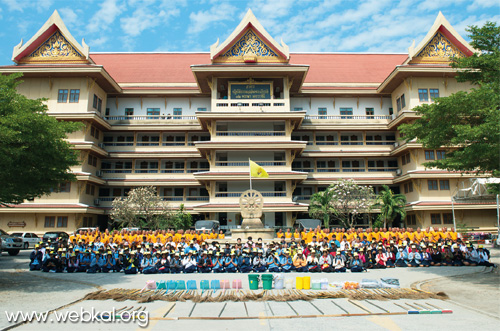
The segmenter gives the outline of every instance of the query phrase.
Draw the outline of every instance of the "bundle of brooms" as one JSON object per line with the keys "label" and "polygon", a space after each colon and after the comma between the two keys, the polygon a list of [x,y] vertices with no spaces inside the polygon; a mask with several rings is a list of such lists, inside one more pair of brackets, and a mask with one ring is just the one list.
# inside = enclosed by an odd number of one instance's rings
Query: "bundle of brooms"
{"label": "bundle of brooms", "polygon": [[111,290],[100,290],[87,294],[85,300],[112,300],[119,301],[132,300],[142,303],[157,301],[167,301],[172,302],[189,300],[196,303],[206,302],[245,301],[308,301],[316,299],[328,299],[345,298],[353,300],[367,300],[365,299],[377,300],[416,299],[414,300],[431,298],[438,299],[447,299],[448,297],[445,293],[441,292],[434,293],[422,291],[417,289],[401,288],[334,290],[328,291],[290,290],[264,290],[260,291],[226,290],[209,290],[205,291],[193,290],[167,291],[169,290],[151,290],[129,289],[116,288]]}

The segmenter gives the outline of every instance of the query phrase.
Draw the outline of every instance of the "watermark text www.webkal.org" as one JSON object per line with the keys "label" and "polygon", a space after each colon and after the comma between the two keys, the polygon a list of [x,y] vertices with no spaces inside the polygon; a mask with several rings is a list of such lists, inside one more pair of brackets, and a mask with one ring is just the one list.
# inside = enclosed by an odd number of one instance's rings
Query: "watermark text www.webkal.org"
{"label": "watermark text www.webkal.org", "polygon": [[137,323],[138,326],[145,327],[149,324],[149,313],[146,311],[126,311],[116,312],[115,308],[108,311],[98,311],[93,308],[90,310],[86,310],[82,307],[80,311],[74,310],[60,312],[56,311],[44,312],[39,312],[33,311],[29,312],[19,311],[13,312],[5,311],[6,318],[9,323],[31,322],[46,323],[130,323]]}

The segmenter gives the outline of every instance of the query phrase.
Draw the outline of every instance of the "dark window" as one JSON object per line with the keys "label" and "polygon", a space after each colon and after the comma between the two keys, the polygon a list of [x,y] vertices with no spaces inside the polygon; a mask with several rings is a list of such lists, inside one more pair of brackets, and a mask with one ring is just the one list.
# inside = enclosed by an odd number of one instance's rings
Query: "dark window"
{"label": "dark window", "polygon": [[443,213],[442,217],[443,219],[443,223],[446,224],[453,224],[453,214],[451,213]]}
{"label": "dark window", "polygon": [[67,226],[68,221],[68,217],[66,216],[58,216],[57,219],[57,227],[65,227],[65,229],[68,225]]}
{"label": "dark window", "polygon": [[134,108],[125,108],[125,116],[133,116],[134,114]]}
{"label": "dark window", "polygon": [[365,108],[366,116],[374,116],[374,108]]}
{"label": "dark window", "polygon": [[441,224],[441,214],[437,213],[432,213],[431,216],[431,224]]}
{"label": "dark window", "polygon": [[340,108],[340,112],[341,118],[345,119],[346,118],[348,117],[341,117],[344,116],[351,116],[353,115],[353,111],[352,108]]}
{"label": "dark window", "polygon": [[414,183],[410,182],[408,184],[408,190],[409,192],[413,192],[413,184]]}
{"label": "dark window", "polygon": [[45,219],[44,227],[55,227],[55,216],[46,216]]}
{"label": "dark window", "polygon": [[174,119],[181,119],[182,113],[182,108],[174,108],[173,111]]}
{"label": "dark window", "polygon": [[[327,115],[327,108],[318,108],[318,115]],[[321,117],[319,118],[323,118],[325,117]]]}
{"label": "dark window", "polygon": [[450,188],[449,184],[449,180],[441,180],[439,181],[440,185],[440,190],[449,190]]}
{"label": "dark window", "polygon": [[406,107],[405,97],[404,93],[402,96],[401,94],[401,107],[404,108]]}
{"label": "dark window", "polygon": [[439,98],[439,89],[429,89],[429,92],[431,101],[435,101],[436,98]]}
{"label": "dark window", "polygon": [[389,115],[393,115],[393,109],[391,106],[389,109]]}
{"label": "dark window", "polygon": [[96,109],[97,109],[98,103],[98,99],[99,99],[97,95],[94,94],[93,101],[93,108]]}
{"label": "dark window", "polygon": [[68,90],[66,89],[60,89],[58,93],[58,103],[66,103],[68,98]]}
{"label": "dark window", "polygon": [[100,113],[102,110],[102,99],[99,98],[98,101],[97,109]]}
{"label": "dark window", "polygon": [[71,184],[70,182],[66,182],[59,184],[59,192],[66,192],[66,193],[70,192]]}
{"label": "dark window", "polygon": [[437,150],[436,153],[436,159],[441,160],[441,159],[445,159],[446,157],[446,151],[442,150]]}
{"label": "dark window", "polygon": [[79,102],[80,90],[78,89],[71,89],[70,91],[70,95],[69,102],[72,103],[77,103]]}
{"label": "dark window", "polygon": [[206,112],[207,110],[207,108],[197,108],[197,111],[201,111]]}
{"label": "dark window", "polygon": [[397,111],[400,111],[401,109],[401,99],[399,98],[398,97],[396,101],[397,105]]}
{"label": "dark window", "polygon": [[425,153],[425,159],[428,160],[433,160],[435,159],[435,155],[433,150],[426,150]]}
{"label": "dark window", "polygon": [[106,197],[110,196],[110,189],[108,188],[100,188],[99,191],[99,196],[102,197]]}
{"label": "dark window", "polygon": [[437,180],[428,180],[428,190],[438,190],[438,187]]}
{"label": "dark window", "polygon": [[304,109],[301,107],[294,107],[293,111],[301,111]]}
{"label": "dark window", "polygon": [[426,89],[418,89],[419,97],[420,102],[427,102],[429,100],[428,95],[428,90]]}

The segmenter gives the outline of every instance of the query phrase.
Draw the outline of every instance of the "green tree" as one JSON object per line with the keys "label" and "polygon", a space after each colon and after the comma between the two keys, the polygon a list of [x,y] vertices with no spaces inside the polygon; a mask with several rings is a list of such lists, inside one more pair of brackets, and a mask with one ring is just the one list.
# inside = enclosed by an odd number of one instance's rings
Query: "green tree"
{"label": "green tree", "polygon": [[44,99],[29,99],[17,92],[16,87],[23,82],[20,80],[21,74],[0,75],[0,204],[21,203],[25,200],[48,194],[62,182],[75,180],[75,176],[70,172],[70,168],[79,164],[78,156],[65,139],[68,133],[74,132],[81,128],[81,123],[59,121],[47,114],[47,106],[43,103]]}
{"label": "green tree", "polygon": [[178,211],[175,213],[171,219],[172,220],[169,224],[168,228],[182,229],[185,230],[190,228],[192,224],[192,216],[190,213],[186,212],[184,204],[181,204]]}
{"label": "green tree", "polygon": [[346,180],[342,180],[329,186],[328,190],[334,191],[331,198],[331,205],[335,212],[335,217],[347,228],[352,228],[360,214],[369,211],[373,202],[374,193],[372,187],[357,184],[354,180],[350,179]]}
{"label": "green tree", "polygon": [[329,188],[323,191],[315,193],[311,196],[309,207],[309,215],[314,218],[323,219],[324,227],[329,228],[330,217],[335,214],[335,210],[331,204],[332,197],[335,192]]}
{"label": "green tree", "polygon": [[387,225],[391,225],[395,218],[399,215],[403,220],[406,216],[405,206],[407,201],[405,195],[401,194],[395,194],[388,186],[384,185],[382,187],[382,191],[380,191],[376,199],[376,203],[372,205],[372,208],[380,209],[380,213],[377,221],[380,221],[377,224],[383,223],[383,228],[387,228]]}
{"label": "green tree", "polygon": [[130,190],[126,198],[115,198],[112,205],[110,216],[119,227],[145,227],[154,229],[158,229],[167,225],[172,216],[168,203],[159,196],[156,187],[148,186],[150,187],[140,187]]}
{"label": "green tree", "polygon": [[491,172],[498,177],[500,170],[500,132],[499,128],[500,118],[499,106],[500,102],[500,28],[494,22],[488,22],[482,27],[470,26],[467,30],[471,39],[471,46],[480,51],[471,56],[452,59],[451,66],[458,69],[456,78],[458,82],[470,82],[474,87],[469,92],[461,91],[446,97],[437,98],[434,103],[421,105],[413,109],[422,116],[412,123],[404,124],[398,128],[406,135],[408,141],[416,138],[426,148],[434,149],[443,146],[448,147],[446,158],[423,164],[428,167],[435,167],[442,169],[480,173]]}

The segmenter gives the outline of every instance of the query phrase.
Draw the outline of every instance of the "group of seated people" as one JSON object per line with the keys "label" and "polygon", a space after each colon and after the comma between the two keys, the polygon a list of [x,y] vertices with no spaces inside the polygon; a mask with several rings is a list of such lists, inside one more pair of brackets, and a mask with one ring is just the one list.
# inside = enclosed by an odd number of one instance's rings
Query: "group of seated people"
{"label": "group of seated people", "polygon": [[[123,272],[127,274],[177,273],[268,272],[347,272],[362,272],[368,269],[380,269],[398,267],[465,266],[496,266],[489,262],[489,251],[481,245],[476,246],[458,237],[454,239],[447,230],[445,238],[432,239],[424,234],[419,241],[419,228],[411,239],[396,235],[388,238],[371,235],[370,241],[367,236],[351,235],[349,241],[347,234],[360,233],[355,230],[344,231],[340,241],[335,231],[333,236],[323,235],[319,241],[316,235],[325,231],[318,229],[306,232],[306,239],[296,240],[295,235],[288,238],[284,236],[267,244],[260,238],[255,242],[250,236],[244,244],[239,238],[236,243],[203,240],[203,236],[196,233],[189,237],[184,234],[177,236],[178,232],[164,238],[159,235],[164,235],[165,231],[123,231],[114,233],[94,231],[89,231],[72,235],[69,240],[59,240],[37,244],[30,256],[30,270],[41,270],[45,272],[85,272],[89,273],[104,272]],[[313,233],[310,242],[307,237],[309,232]]]}

